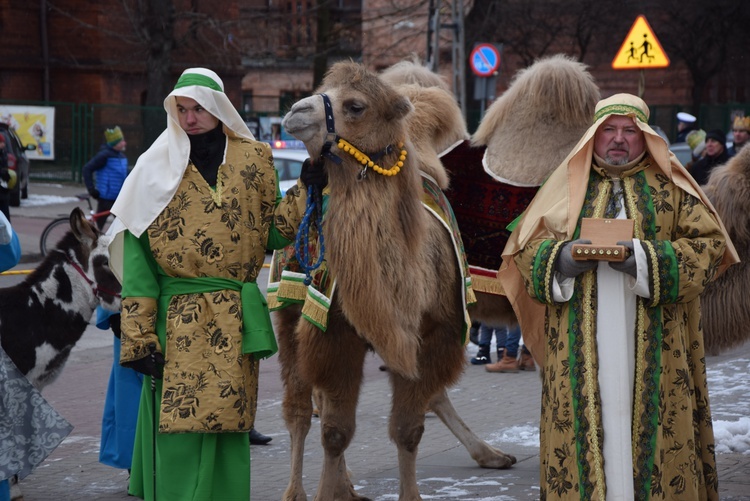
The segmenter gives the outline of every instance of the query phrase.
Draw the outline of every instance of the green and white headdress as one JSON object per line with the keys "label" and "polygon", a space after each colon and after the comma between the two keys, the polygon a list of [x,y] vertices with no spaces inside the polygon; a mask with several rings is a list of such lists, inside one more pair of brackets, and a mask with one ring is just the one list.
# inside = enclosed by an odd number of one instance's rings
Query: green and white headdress
{"label": "green and white headdress", "polygon": [[136,236],[140,236],[163,210],[175,194],[189,161],[190,143],[187,133],[180,127],[176,102],[176,97],[186,97],[194,99],[207,111],[220,120],[227,136],[256,140],[224,91],[224,84],[215,72],[204,68],[189,68],[183,72],[172,91],[164,100],[164,107],[167,113],[167,128],[138,159],[133,170],[129,175],[111,211],[118,217],[109,232],[115,235],[110,251],[113,271],[118,261],[118,234],[127,229]]}

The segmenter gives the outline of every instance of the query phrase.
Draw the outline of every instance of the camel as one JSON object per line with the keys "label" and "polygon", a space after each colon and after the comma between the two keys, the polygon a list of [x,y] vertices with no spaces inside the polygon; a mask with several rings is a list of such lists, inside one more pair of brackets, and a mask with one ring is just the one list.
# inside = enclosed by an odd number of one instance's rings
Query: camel
{"label": "camel", "polygon": [[[441,190],[448,186],[448,179],[437,153],[469,136],[458,105],[446,86],[439,77],[414,61],[404,61],[383,72],[381,78],[392,85],[401,94],[409,98],[415,110],[407,117],[408,134],[421,161],[421,170],[435,180]],[[278,311],[274,315],[280,350],[279,357],[285,389],[283,412],[290,433],[292,464],[289,485],[284,496],[286,500],[306,499],[302,481],[302,467],[305,438],[309,432],[312,408],[310,401],[312,385],[300,374],[297,337],[293,334],[300,315],[299,307],[292,306]],[[442,391],[433,398],[429,406],[468,450],[471,456],[480,466],[488,468],[507,468],[516,460],[478,438],[462,420],[452,405],[446,392]],[[339,488],[353,499],[357,497],[346,478],[346,487]],[[515,321],[512,311],[508,305],[502,320]]]}
{"label": "camel", "polygon": [[707,184],[702,187],[719,214],[739,255],[741,262],[728,268],[723,274],[707,285],[701,297],[701,306],[705,348],[707,354],[715,355],[748,341],[747,326],[750,322],[750,311],[745,302],[747,295],[747,285],[750,281],[750,226],[747,221],[750,210],[750,147],[746,146],[725,164],[714,168],[709,177]]}
{"label": "camel", "polygon": [[[375,168],[368,169],[344,150],[343,143],[331,145],[330,152],[341,160],[326,159],[330,192],[323,231],[326,237],[325,257],[336,283],[325,334],[308,322],[296,324],[296,351],[317,354],[313,357],[296,357],[293,351],[286,351],[308,385],[319,389],[322,400],[321,423],[325,459],[316,499],[361,499],[346,480],[343,455],[354,433],[356,405],[362,378],[362,365],[368,348],[377,352],[388,367],[393,389],[392,409],[389,434],[399,450],[400,500],[421,500],[416,482],[416,456],[428,406],[437,413],[450,404],[444,390],[459,379],[465,361],[461,336],[465,327],[463,278],[450,235],[441,222],[421,205],[422,189],[420,148],[415,147],[407,130],[407,118],[415,108],[408,98],[360,65],[351,62],[334,64],[318,90],[331,101],[336,134],[363,152],[385,152],[378,162],[389,175],[378,175]],[[327,135],[323,98],[319,94],[296,103],[282,122],[288,132],[304,142],[312,158],[321,156]],[[309,419],[312,410],[309,395],[299,416]],[[516,458],[501,453],[503,467],[510,467]],[[287,346],[280,345],[281,358]]]}

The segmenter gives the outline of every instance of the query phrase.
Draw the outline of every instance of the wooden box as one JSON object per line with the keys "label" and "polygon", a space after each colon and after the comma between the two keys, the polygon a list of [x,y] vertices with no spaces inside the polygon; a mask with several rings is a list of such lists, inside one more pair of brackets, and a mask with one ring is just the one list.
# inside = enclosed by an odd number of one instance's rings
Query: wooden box
{"label": "wooden box", "polygon": [[629,250],[625,246],[617,245],[617,242],[633,239],[634,219],[615,219],[583,218],[581,226],[580,239],[591,240],[592,244],[573,244],[572,253],[574,260],[591,260],[624,261],[628,256]]}

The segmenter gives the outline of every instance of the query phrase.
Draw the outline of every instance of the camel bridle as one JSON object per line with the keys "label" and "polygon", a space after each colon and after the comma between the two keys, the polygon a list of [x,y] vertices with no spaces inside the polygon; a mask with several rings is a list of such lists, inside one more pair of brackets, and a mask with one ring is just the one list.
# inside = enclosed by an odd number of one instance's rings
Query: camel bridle
{"label": "camel bridle", "polygon": [[[332,102],[324,92],[319,95],[323,98],[325,116],[327,133],[321,152],[321,156],[330,160],[339,166],[343,162],[342,158],[332,152],[331,149],[334,144],[338,144],[342,141],[356,148],[354,145],[336,133]],[[366,153],[367,159],[373,163],[377,162],[382,158],[396,151],[396,145],[390,144],[384,148],[372,154]],[[361,162],[363,167],[358,176],[358,180],[365,180],[369,166],[367,162]]]}

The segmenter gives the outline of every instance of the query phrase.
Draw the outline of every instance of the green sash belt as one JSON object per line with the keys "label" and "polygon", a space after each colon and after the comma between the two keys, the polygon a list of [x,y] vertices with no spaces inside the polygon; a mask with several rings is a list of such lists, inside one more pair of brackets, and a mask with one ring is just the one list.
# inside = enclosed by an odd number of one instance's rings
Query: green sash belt
{"label": "green sash belt", "polygon": [[166,318],[166,309],[173,295],[198,294],[227,290],[239,291],[241,299],[243,327],[242,338],[242,350],[244,354],[251,354],[257,359],[270,357],[278,351],[266,300],[256,282],[244,282],[226,278],[212,277],[178,278],[159,275],[159,283],[161,290],[160,303],[159,307],[162,318]]}

